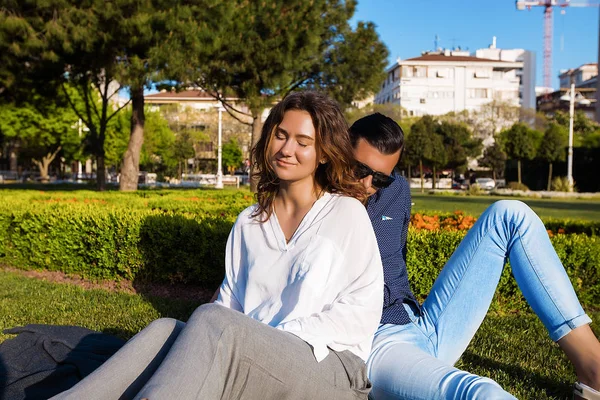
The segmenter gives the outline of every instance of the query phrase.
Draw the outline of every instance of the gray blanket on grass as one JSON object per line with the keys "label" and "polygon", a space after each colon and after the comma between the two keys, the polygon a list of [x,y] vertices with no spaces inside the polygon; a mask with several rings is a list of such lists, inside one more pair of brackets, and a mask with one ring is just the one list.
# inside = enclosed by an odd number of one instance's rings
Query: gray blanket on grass
{"label": "gray blanket on grass", "polygon": [[70,388],[98,367],[118,350],[126,341],[113,336],[74,326],[61,326],[32,324],[27,326],[8,329],[3,333],[18,335],[0,344],[0,400],[29,400],[46,399]]}

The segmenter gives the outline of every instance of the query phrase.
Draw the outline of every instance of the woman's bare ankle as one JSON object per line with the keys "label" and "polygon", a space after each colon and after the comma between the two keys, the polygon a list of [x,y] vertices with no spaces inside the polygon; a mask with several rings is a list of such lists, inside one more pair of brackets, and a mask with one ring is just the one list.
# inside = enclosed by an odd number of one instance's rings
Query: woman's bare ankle
{"label": "woman's bare ankle", "polygon": [[600,343],[589,326],[588,324],[575,329],[557,342],[573,365],[577,375],[578,381],[600,392]]}

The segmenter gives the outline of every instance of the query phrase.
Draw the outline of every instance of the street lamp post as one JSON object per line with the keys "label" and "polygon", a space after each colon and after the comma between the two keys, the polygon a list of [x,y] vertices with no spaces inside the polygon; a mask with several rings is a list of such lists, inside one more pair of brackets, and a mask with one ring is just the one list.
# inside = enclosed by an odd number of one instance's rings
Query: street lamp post
{"label": "street lamp post", "polygon": [[223,189],[223,182],[222,159],[222,112],[224,109],[221,104],[218,107],[218,151],[217,156],[218,168],[217,172],[215,188],[219,189]]}
{"label": "street lamp post", "polygon": [[573,148],[574,126],[574,117],[575,103],[576,103],[582,106],[588,106],[592,103],[584,97],[577,98],[575,90],[575,85],[573,77],[572,75],[570,80],[571,84],[569,94],[566,94],[560,97],[560,100],[569,101],[569,135],[568,146],[567,169],[567,178],[569,186],[569,191],[573,191],[574,184],[573,173]]}
{"label": "street lamp post", "polygon": [[[80,139],[81,140],[83,125],[82,119],[80,118],[79,118],[77,126],[78,126],[78,135]],[[79,180],[82,174],[82,164],[80,160],[77,161],[78,165],[78,169],[77,178],[76,180]]]}
{"label": "street lamp post", "polygon": [[569,122],[569,130],[568,149],[567,172],[567,178],[569,186],[569,191],[573,191],[574,182],[573,181],[573,138],[574,116],[575,94],[575,84],[571,78],[570,98],[569,101],[570,101],[569,112],[570,117]]}

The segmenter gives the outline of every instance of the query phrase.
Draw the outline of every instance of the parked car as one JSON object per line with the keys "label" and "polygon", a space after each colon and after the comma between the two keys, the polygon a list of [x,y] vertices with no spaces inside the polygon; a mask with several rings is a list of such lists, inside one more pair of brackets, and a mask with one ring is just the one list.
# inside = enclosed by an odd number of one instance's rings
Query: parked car
{"label": "parked car", "polygon": [[453,181],[452,185],[452,189],[459,190],[467,190],[469,187],[469,181],[465,179],[461,179],[463,180],[457,180]]}
{"label": "parked car", "polygon": [[475,180],[475,184],[479,186],[481,189],[486,190],[492,190],[496,187],[496,183],[493,179],[489,178],[478,178]]}

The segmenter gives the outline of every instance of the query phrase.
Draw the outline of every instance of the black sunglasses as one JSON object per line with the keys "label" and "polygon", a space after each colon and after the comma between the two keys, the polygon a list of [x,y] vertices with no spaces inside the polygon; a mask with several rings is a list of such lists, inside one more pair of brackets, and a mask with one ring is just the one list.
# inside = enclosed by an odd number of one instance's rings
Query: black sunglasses
{"label": "black sunglasses", "polygon": [[395,178],[389,175],[376,171],[375,171],[368,166],[360,162],[356,161],[354,169],[355,174],[358,179],[362,179],[370,175],[372,176],[372,180],[371,184],[375,187],[380,189],[388,187],[394,182]]}

